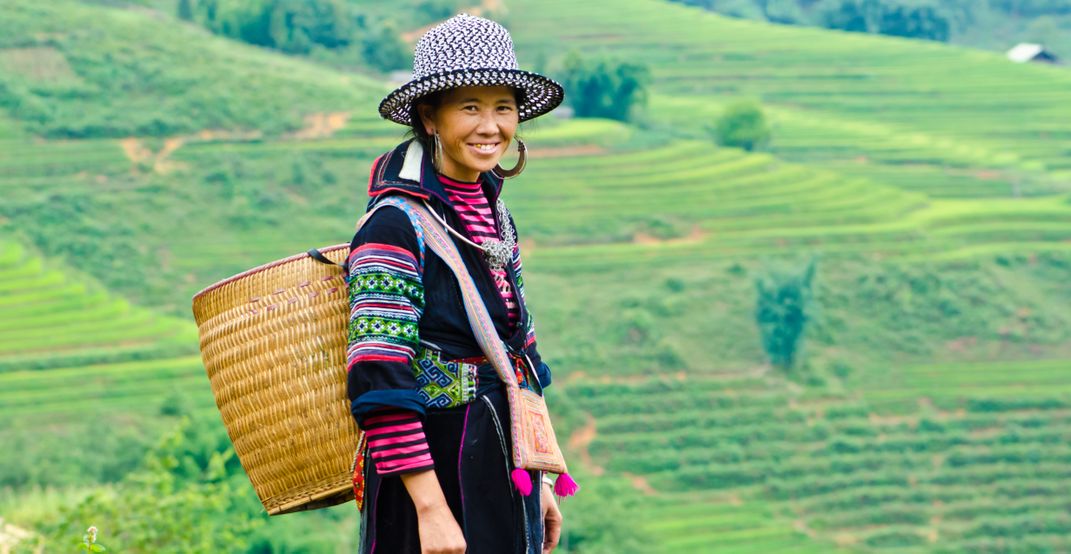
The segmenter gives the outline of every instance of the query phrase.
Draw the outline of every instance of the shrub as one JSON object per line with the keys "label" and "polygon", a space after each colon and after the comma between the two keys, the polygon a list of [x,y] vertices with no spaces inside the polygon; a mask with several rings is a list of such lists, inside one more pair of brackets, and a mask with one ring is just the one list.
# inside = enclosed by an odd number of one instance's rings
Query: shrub
{"label": "shrub", "polygon": [[154,450],[146,456],[142,469],[130,474],[114,488],[98,488],[77,504],[61,510],[58,520],[44,526],[44,533],[53,547],[69,544],[69,537],[75,536],[89,522],[109,531],[109,550],[138,552],[186,551],[195,552],[242,552],[252,533],[266,518],[258,516],[254,498],[241,492],[248,490],[247,478],[229,472],[227,467],[233,457],[233,450],[213,449],[209,458],[190,464],[189,449],[189,421],[184,421],[175,431],[165,436]]}
{"label": "shrub", "polygon": [[763,346],[772,364],[783,369],[790,369],[796,360],[800,342],[808,322],[813,319],[812,298],[812,285],[817,261],[813,257],[803,271],[798,273],[775,271],[756,279],[757,298],[755,313],[756,320],[762,339]]}
{"label": "shrub", "polygon": [[635,108],[644,104],[646,100],[646,88],[650,80],[650,70],[644,65],[603,58],[585,59],[573,51],[565,60],[562,79],[570,104],[573,108],[576,117],[602,117],[622,121],[630,121]]}
{"label": "shrub", "polygon": [[743,101],[728,106],[716,122],[715,126],[711,129],[715,142],[723,146],[735,147],[750,151],[761,148],[768,144],[771,137],[771,131],[761,107],[756,103],[748,101]]}

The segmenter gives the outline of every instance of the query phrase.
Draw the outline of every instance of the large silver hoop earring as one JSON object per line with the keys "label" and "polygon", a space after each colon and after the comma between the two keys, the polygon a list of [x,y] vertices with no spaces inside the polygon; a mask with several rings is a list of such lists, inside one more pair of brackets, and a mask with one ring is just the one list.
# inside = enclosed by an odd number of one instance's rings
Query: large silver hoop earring
{"label": "large silver hoop earring", "polygon": [[443,164],[442,157],[442,144],[437,129],[433,134],[433,164],[437,172],[441,173]]}
{"label": "large silver hoop earring", "polygon": [[515,138],[518,145],[519,158],[517,164],[512,169],[506,170],[497,164],[492,170],[493,174],[503,179],[515,177],[520,174],[524,170],[526,163],[526,145],[519,138]]}

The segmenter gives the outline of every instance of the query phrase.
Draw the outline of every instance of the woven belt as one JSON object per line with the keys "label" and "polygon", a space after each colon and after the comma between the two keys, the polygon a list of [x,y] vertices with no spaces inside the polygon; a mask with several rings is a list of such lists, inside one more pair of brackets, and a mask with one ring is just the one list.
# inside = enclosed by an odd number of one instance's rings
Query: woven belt
{"label": "woven belt", "polygon": [[[518,381],[522,387],[531,388],[527,376],[527,372],[523,369],[526,367],[530,368],[533,373],[535,369],[530,362],[527,356],[517,354],[512,352],[507,352]],[[452,361],[480,366],[487,364],[491,366],[491,361],[485,356],[477,356],[473,357],[461,358]]]}

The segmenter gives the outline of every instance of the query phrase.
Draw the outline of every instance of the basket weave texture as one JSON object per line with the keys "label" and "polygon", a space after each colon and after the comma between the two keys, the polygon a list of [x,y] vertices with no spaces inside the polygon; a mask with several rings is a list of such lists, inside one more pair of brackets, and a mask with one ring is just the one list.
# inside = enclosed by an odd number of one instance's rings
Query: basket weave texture
{"label": "basket weave texture", "polygon": [[[222,419],[240,461],[265,509],[272,515],[330,506],[354,499],[352,473],[360,432],[350,413],[346,387],[346,351],[349,308],[346,284],[341,269],[318,262],[306,254],[299,254],[248,270],[205,289],[193,297],[193,311],[199,331],[202,357]],[[339,264],[348,254],[348,243],[319,249],[325,256]]]}

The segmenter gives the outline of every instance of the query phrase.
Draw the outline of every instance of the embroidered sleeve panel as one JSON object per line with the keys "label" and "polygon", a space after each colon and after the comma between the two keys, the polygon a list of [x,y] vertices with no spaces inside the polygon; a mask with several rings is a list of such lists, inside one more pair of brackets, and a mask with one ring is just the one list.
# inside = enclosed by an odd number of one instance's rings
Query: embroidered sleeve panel
{"label": "embroidered sleeve panel", "polygon": [[360,426],[370,410],[387,406],[415,409],[423,413],[417,390],[418,386],[410,368],[419,340],[418,325],[424,309],[424,291],[416,237],[406,215],[398,210],[384,209],[377,212],[353,238],[349,254],[350,269],[347,279],[350,311],[348,327],[347,362],[347,388],[353,414]]}
{"label": "embroidered sleeve panel", "polygon": [[408,363],[415,353],[415,348],[419,342],[418,325],[424,305],[423,288],[415,257],[406,249],[387,243],[367,242],[351,250],[348,286],[351,310],[348,328],[349,332],[347,367],[362,361],[382,361]]}

